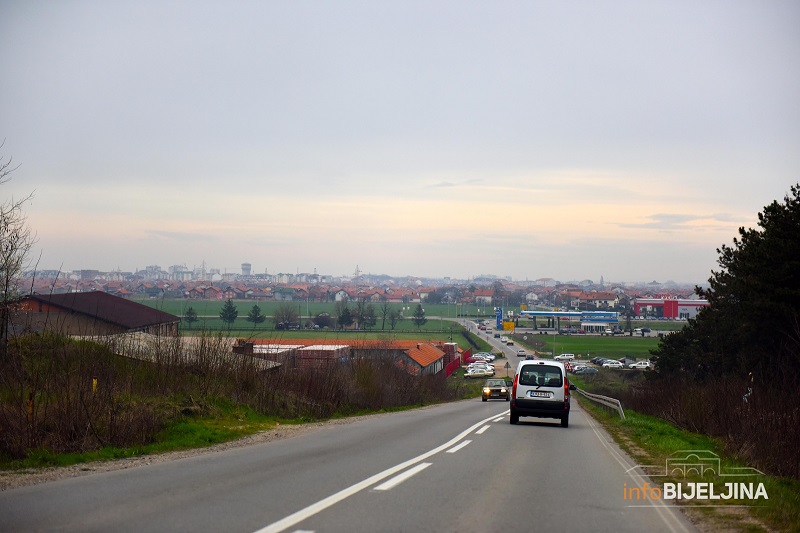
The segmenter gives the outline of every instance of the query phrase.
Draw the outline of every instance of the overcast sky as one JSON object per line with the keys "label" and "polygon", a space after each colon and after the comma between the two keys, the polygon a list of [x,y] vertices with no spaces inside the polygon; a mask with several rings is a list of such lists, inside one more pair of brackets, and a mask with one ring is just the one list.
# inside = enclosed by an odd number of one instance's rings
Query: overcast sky
{"label": "overcast sky", "polygon": [[800,1],[649,1],[356,1],[150,2],[4,0],[0,10],[0,153],[20,166],[0,189],[0,200],[35,193],[25,212],[38,241],[34,256],[42,269],[132,270],[150,265],[208,266],[235,273],[248,261],[254,273],[303,272],[344,275],[358,268],[367,273],[467,278],[486,273],[524,279],[704,282],[717,266],[717,247],[731,243],[740,226],[755,227],[758,213],[770,202],[783,199],[800,174]]}

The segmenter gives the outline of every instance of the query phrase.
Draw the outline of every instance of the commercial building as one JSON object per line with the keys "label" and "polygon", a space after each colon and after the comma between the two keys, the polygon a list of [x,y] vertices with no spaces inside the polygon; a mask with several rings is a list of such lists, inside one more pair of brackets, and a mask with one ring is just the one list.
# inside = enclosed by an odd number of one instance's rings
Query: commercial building
{"label": "commercial building", "polygon": [[634,301],[634,314],[637,316],[654,316],[659,318],[672,319],[687,319],[696,317],[699,311],[710,304],[707,300],[697,299],[661,298],[636,298]]}

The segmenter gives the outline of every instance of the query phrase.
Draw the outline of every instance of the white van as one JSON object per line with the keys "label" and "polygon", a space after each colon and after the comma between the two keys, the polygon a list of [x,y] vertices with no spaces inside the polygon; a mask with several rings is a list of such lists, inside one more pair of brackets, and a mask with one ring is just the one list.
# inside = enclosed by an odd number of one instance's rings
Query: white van
{"label": "white van", "polygon": [[575,390],[575,386],[569,383],[568,377],[563,363],[549,360],[526,360],[519,363],[513,380],[510,408],[510,424],[518,424],[520,416],[560,419],[562,427],[566,428],[569,424],[569,418],[571,390]]}
{"label": "white van", "polygon": [[563,353],[553,358],[557,361],[573,361],[575,357],[575,355],[570,353]]}

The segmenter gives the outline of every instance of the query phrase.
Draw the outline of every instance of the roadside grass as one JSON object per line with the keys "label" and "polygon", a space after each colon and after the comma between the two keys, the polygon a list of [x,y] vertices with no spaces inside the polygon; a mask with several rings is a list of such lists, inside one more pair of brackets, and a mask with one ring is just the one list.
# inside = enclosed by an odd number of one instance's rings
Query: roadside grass
{"label": "roadside grass", "polygon": [[302,420],[288,420],[260,415],[246,406],[237,406],[227,402],[217,401],[207,414],[192,416],[185,416],[172,422],[164,429],[158,433],[156,441],[145,445],[122,447],[107,446],[97,450],[80,453],[58,453],[42,449],[32,450],[25,459],[15,460],[0,457],[0,470],[9,470],[32,469],[48,467],[61,467],[90,462],[129,458],[182,450],[206,447],[233,440],[284,425],[302,423]]}
{"label": "roadside grass", "polygon": [[[734,481],[754,484],[763,483],[769,498],[751,501],[733,500],[721,500],[705,501],[703,506],[690,504],[683,501],[669,502],[680,505],[693,522],[698,522],[713,531],[800,531],[800,481],[768,475],[737,477]],[[683,450],[707,450],[719,456],[723,469],[750,466],[737,461],[725,452],[723,444],[718,440],[704,435],[681,430],[661,419],[625,409],[625,420],[621,420],[616,413],[577,394],[576,398],[582,407],[594,417],[626,452],[640,465],[666,466],[666,459],[673,453]],[[602,377],[595,376],[574,376],[570,378],[579,388],[595,392],[593,385],[601,383],[608,384],[619,383],[618,376]],[[662,486],[664,482],[707,482],[715,480],[690,474],[685,477],[658,476],[650,480]],[[726,492],[724,488],[717,488],[717,492]]]}

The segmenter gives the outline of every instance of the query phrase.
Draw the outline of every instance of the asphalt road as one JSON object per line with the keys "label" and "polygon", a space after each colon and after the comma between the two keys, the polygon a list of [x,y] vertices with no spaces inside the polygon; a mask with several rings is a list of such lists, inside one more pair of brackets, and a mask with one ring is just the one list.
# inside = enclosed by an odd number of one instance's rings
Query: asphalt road
{"label": "asphalt road", "polygon": [[569,428],[561,428],[557,421],[522,418],[519,425],[509,425],[507,402],[475,399],[415,410],[369,417],[348,424],[328,426],[302,436],[180,460],[52,482],[0,492],[0,531],[223,531],[227,532],[314,531],[322,532],[403,531],[515,532],[520,531],[694,531],[687,521],[673,509],[623,499],[623,488],[636,486],[644,480],[628,470],[634,465],[574,401]]}

